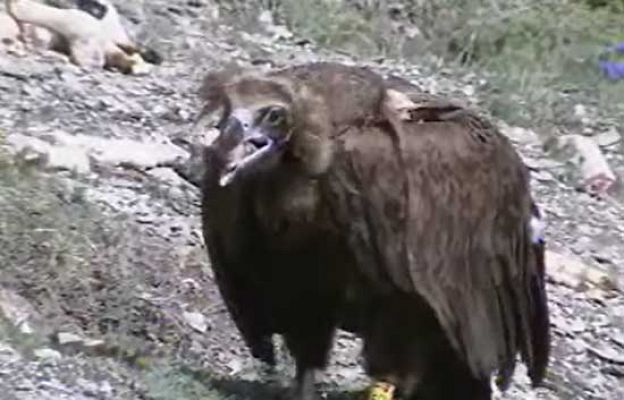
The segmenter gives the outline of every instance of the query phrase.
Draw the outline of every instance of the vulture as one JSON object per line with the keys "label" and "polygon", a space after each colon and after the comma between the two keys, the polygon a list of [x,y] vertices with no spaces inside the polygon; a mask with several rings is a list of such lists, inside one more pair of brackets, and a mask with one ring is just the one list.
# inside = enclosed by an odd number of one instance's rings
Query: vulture
{"label": "vulture", "polygon": [[408,399],[483,400],[492,398],[490,379],[494,375],[503,391],[509,384],[519,355],[535,387],[544,380],[550,352],[549,318],[544,273],[544,242],[540,212],[531,194],[529,173],[510,141],[487,119],[455,102],[425,94],[402,77],[385,77],[367,68],[321,61],[258,73],[230,68],[208,73],[201,88],[203,106],[199,121],[217,116],[219,136],[203,149],[202,220],[204,238],[219,291],[236,326],[253,357],[274,366],[273,334],[281,334],[297,365],[292,395],[299,400],[315,399],[315,374],[326,367],[336,328],[354,332],[362,338],[365,369],[374,382],[369,397],[396,394]]}

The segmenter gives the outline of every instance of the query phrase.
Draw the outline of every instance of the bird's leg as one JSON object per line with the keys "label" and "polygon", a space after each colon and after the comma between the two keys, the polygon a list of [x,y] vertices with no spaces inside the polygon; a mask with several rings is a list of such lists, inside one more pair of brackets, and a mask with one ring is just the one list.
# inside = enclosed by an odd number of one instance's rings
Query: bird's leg
{"label": "bird's leg", "polygon": [[280,375],[276,363],[267,363],[262,361],[256,360],[257,371],[258,376],[262,382],[265,382],[270,385],[276,387],[280,385]]}
{"label": "bird's leg", "polygon": [[315,400],[317,399],[315,387],[316,379],[316,373],[315,369],[309,366],[305,367],[298,365],[296,375],[293,400]]}
{"label": "bird's leg", "polygon": [[329,349],[331,345],[332,334],[331,327],[323,327],[327,329],[316,330],[310,329],[302,333],[286,335],[286,342],[288,347],[296,361],[296,374],[291,398],[295,400],[317,400],[316,387],[316,371],[321,370],[326,366]]}
{"label": "bird's leg", "polygon": [[259,362],[259,374],[263,381],[267,381],[272,382],[277,380],[278,379],[278,375],[277,366],[274,364],[268,364],[263,362]]}
{"label": "bird's leg", "polygon": [[396,387],[393,383],[390,383],[391,379],[375,379],[372,384],[368,387],[366,395],[365,400],[393,400]]}

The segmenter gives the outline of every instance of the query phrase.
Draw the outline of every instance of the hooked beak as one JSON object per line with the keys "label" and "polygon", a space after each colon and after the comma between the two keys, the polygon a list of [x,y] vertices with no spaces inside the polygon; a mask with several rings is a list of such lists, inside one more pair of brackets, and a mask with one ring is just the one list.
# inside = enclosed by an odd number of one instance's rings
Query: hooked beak
{"label": "hooked beak", "polygon": [[255,128],[245,128],[241,122],[235,117],[230,117],[226,122],[225,126],[222,130],[222,135],[229,138],[234,141],[233,145],[227,154],[227,162],[220,176],[219,185],[223,187],[231,184],[238,175],[256,164],[261,160],[271,153],[274,147],[274,140],[260,130]]}

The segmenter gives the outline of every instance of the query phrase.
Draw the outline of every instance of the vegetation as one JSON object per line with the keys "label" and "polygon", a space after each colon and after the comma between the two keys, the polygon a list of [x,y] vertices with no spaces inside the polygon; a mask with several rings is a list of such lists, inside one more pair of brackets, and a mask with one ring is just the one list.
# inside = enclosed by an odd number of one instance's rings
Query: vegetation
{"label": "vegetation", "polygon": [[49,333],[56,331],[84,332],[97,338],[108,338],[126,352],[118,355],[126,357],[125,353],[141,350],[139,337],[150,336],[155,321],[160,320],[157,309],[138,298],[137,290],[148,285],[150,270],[130,259],[131,233],[123,220],[103,214],[100,208],[84,199],[84,187],[78,182],[47,175],[22,162],[9,161],[10,157],[0,154],[0,256],[0,286],[10,289],[29,300],[46,322]]}
{"label": "vegetation", "polygon": [[[447,67],[469,69],[487,78],[488,84],[480,97],[493,113],[513,123],[528,123],[546,128],[570,123],[574,105],[580,103],[603,111],[602,117],[610,116],[615,124],[624,117],[624,83],[609,81],[598,68],[598,62],[607,45],[624,39],[624,1],[620,0],[397,0],[386,1],[366,0],[274,0],[262,2],[276,13],[279,19],[297,33],[321,45],[364,55],[378,55],[423,63],[432,53]],[[238,5],[251,3],[239,0]],[[437,62],[431,67],[438,68],[441,64]]]}
{"label": "vegetation", "polygon": [[200,379],[185,368],[174,366],[166,363],[155,365],[144,372],[144,380],[148,389],[147,396],[152,400],[227,400],[228,397],[211,388],[207,383],[208,379]]}
{"label": "vegetation", "polygon": [[[441,66],[475,73],[488,79],[478,95],[492,113],[512,123],[527,124],[545,129],[573,124],[574,105],[580,103],[598,110],[601,121],[620,126],[624,120],[624,83],[607,80],[597,66],[607,45],[624,41],[624,0],[261,0],[220,0],[225,7],[235,14],[256,18],[258,5],[273,12],[277,19],[299,35],[322,46],[364,56],[378,56],[409,61],[435,69]],[[166,343],[175,349],[183,334],[166,308],[154,305],[139,296],[145,288],[159,287],[162,293],[169,293],[179,277],[157,269],[176,263],[152,251],[159,243],[141,242],[122,218],[104,214],[100,208],[86,201],[84,187],[76,181],[44,175],[33,166],[21,164],[4,152],[3,133],[0,129],[0,287],[8,287],[28,299],[50,325],[50,329],[83,332],[116,344],[138,366],[146,342]],[[151,399],[222,399],[207,382],[183,369],[151,362],[141,370]],[[38,335],[22,336],[0,317],[0,339],[17,343],[19,349],[31,350],[41,346],[45,339]]]}

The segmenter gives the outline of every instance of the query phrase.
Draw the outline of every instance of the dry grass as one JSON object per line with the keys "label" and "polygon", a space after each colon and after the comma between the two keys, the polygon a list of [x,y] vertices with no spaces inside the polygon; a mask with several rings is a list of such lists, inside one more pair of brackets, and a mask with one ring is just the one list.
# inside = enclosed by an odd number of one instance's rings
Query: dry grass
{"label": "dry grass", "polygon": [[160,309],[140,298],[141,288],[149,288],[158,275],[158,262],[147,266],[145,260],[138,259],[136,247],[149,251],[149,246],[138,242],[132,231],[121,216],[117,217],[106,215],[85,200],[83,186],[75,181],[64,181],[57,177],[48,176],[28,167],[4,163],[0,168],[0,271],[2,286],[10,288],[28,300],[43,318],[50,332],[63,331],[82,333],[93,337],[106,339],[124,350],[122,356],[131,356],[133,352],[148,350],[147,344],[154,340],[166,342],[165,337],[176,331],[175,326]]}

